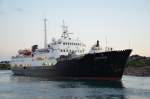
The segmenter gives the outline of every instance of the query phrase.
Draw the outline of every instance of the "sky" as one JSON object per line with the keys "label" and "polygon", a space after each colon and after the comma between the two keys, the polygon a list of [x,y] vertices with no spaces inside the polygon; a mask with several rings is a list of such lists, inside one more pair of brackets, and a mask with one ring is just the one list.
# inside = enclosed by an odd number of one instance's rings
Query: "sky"
{"label": "sky", "polygon": [[80,38],[87,46],[87,50],[91,46],[99,39],[101,46],[106,47],[106,37],[107,39],[107,46],[111,46],[115,49],[125,49],[132,48],[133,50],[132,54],[137,54],[145,56],[150,56],[150,0],[0,0],[0,60],[9,59],[17,54],[18,49],[30,48],[32,45],[37,44],[42,48],[44,45],[44,29],[43,22],[44,18],[47,18],[47,35],[48,42],[51,42],[51,39],[54,38],[58,39],[62,32],[62,21],[63,19],[68,27],[69,32],[75,33],[71,36],[74,38]]}

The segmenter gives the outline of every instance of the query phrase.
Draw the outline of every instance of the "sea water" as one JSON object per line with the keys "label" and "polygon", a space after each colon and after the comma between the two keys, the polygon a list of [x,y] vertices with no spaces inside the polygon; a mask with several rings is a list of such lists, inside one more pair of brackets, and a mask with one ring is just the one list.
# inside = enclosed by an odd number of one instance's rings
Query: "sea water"
{"label": "sea water", "polygon": [[56,81],[45,78],[31,77],[18,76],[14,76],[12,72],[9,70],[0,70],[0,99],[150,99],[150,77],[143,77],[127,76],[123,76],[123,77],[122,81],[102,81],[104,80],[98,81],[84,81],[86,80],[78,81]]}

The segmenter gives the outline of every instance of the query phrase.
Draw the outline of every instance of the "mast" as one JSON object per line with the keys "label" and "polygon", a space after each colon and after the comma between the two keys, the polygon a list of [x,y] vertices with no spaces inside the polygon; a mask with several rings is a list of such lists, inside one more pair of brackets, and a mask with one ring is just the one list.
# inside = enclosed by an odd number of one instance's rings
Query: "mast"
{"label": "mast", "polygon": [[131,41],[129,39],[129,49],[131,49]]}
{"label": "mast", "polygon": [[105,51],[109,50],[108,49],[107,44],[107,35],[105,38],[106,44]]}
{"label": "mast", "polygon": [[47,48],[47,34],[46,23],[47,19],[45,17],[44,22],[44,34],[45,32],[44,41],[44,48]]}
{"label": "mast", "polygon": [[65,39],[69,37],[68,32],[68,28],[65,24],[64,20],[63,19],[62,24],[63,22],[62,27],[63,30],[62,37]]}
{"label": "mast", "polygon": [[72,33],[68,33],[68,26],[66,26],[64,20],[61,22],[63,22],[62,26],[63,32],[61,36],[62,37],[65,39],[67,38],[71,38],[69,36],[69,34],[74,34]]}

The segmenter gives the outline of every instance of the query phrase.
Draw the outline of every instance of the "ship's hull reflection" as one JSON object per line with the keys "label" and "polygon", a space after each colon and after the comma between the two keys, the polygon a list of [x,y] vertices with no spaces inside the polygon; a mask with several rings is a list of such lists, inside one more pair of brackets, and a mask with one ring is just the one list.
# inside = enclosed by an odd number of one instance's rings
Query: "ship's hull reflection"
{"label": "ship's hull reflection", "polygon": [[67,81],[61,80],[51,80],[44,78],[39,78],[19,76],[12,76],[12,80],[20,83],[21,82],[27,83],[34,82],[39,83],[41,89],[45,90],[48,94],[49,92],[49,97],[51,97],[53,99],[126,99],[125,96],[125,94],[123,84],[121,81],[106,81],[102,80],[98,81],[90,80],[91,81],[79,80],[71,80]]}

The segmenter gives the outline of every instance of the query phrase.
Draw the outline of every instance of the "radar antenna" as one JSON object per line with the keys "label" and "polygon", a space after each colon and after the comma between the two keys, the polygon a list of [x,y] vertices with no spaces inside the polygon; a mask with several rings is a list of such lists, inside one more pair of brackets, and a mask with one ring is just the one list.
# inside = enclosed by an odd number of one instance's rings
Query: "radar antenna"
{"label": "radar antenna", "polygon": [[64,20],[62,21],[63,23],[62,27],[63,31],[63,32],[61,37],[65,38],[63,39],[70,38],[69,35],[70,34],[74,34],[72,33],[68,33],[68,26],[66,26]]}
{"label": "radar antenna", "polygon": [[63,21],[63,26],[62,24],[63,32],[63,33],[67,33],[68,31],[68,26],[66,26],[64,20]]}

